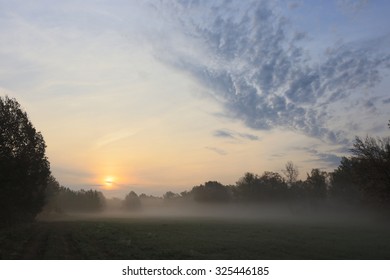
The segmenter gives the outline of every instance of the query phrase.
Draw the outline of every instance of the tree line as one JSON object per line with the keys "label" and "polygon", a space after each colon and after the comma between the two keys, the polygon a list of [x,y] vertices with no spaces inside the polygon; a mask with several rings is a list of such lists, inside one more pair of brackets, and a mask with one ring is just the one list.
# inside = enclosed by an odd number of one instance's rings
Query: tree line
{"label": "tree line", "polygon": [[[243,175],[234,185],[225,185],[217,181],[209,181],[194,187],[189,191],[178,193],[167,191],[162,198],[149,197],[144,194],[139,196],[133,191],[129,193],[125,202],[129,210],[139,209],[145,199],[163,200],[168,202],[191,201],[202,203],[245,203],[266,204],[275,203],[288,205],[294,212],[294,205],[300,209],[304,208],[309,211],[316,210],[336,204],[340,206],[378,211],[390,215],[390,137],[378,138],[368,136],[364,138],[356,137],[350,152],[350,156],[341,158],[340,164],[333,172],[326,172],[316,168],[307,173],[305,180],[298,180],[299,171],[296,165],[291,161],[287,163],[282,173],[267,171],[260,175],[248,172]],[[131,200],[127,199],[130,195]]]}
{"label": "tree line", "polygon": [[71,189],[60,185],[56,179],[51,175],[48,180],[48,183],[45,196],[46,196],[46,202],[43,208],[43,212],[55,212],[59,213],[72,212],[95,212],[104,210],[106,202],[106,200],[102,192],[94,190],[86,190],[82,189],[77,191]]}
{"label": "tree line", "polygon": [[367,136],[363,139],[356,136],[350,156],[342,158],[338,167],[333,172],[326,172],[316,168],[307,173],[305,180],[298,180],[299,171],[296,165],[291,161],[287,163],[282,173],[267,171],[260,175],[248,172],[243,175],[234,185],[225,185],[217,181],[209,181],[193,187],[190,191],[176,193],[169,191],[159,198],[143,194],[139,196],[132,190],[123,201],[124,209],[133,210],[139,209],[150,200],[161,200],[168,202],[191,201],[201,203],[225,203],[284,204],[293,211],[305,209],[309,211],[323,209],[327,206],[337,205],[345,207],[373,210],[390,215],[390,137],[376,138]]}
{"label": "tree line", "polygon": [[[360,207],[377,210],[388,213],[390,209],[390,138],[377,138],[367,137],[363,139],[356,137],[353,147],[351,156],[342,158],[339,166],[332,172],[326,172],[319,169],[313,169],[307,174],[305,180],[298,180],[299,169],[291,162],[287,163],[282,173],[265,171],[262,175],[247,172],[233,185],[224,185],[217,181],[209,181],[194,187],[190,190],[179,193],[167,192],[162,199],[168,201],[188,200],[203,203],[254,203],[259,204],[284,203],[290,206],[298,205],[304,206],[309,210],[315,210],[327,205],[339,204],[348,207]],[[141,207],[141,197],[136,202],[137,208]],[[137,195],[132,191],[132,197]]]}
{"label": "tree line", "polygon": [[138,195],[131,190],[124,199],[106,199],[101,192],[93,190],[81,190],[77,191],[61,186],[51,174],[49,162],[45,154],[46,145],[42,135],[34,127],[17,101],[6,96],[0,98],[0,226],[32,220],[43,210],[49,212],[67,212],[71,211],[92,212],[104,210],[107,206],[114,205],[118,209],[132,211],[140,209],[156,201],[167,203],[192,201],[198,203],[253,203],[257,204],[280,203],[303,206],[310,210],[320,209],[324,205],[336,202],[346,206],[361,207],[378,210],[382,213],[388,213],[390,209],[390,137],[377,138],[368,136],[364,138],[356,137],[350,151],[352,155],[342,158],[339,166],[332,173],[313,168],[304,180],[299,180],[299,169],[291,162],[287,163],[282,173],[266,171],[260,175],[247,172],[233,185],[224,185],[217,181],[209,181],[194,187],[190,190],[179,193],[168,191],[161,197],[149,196],[145,194]]}

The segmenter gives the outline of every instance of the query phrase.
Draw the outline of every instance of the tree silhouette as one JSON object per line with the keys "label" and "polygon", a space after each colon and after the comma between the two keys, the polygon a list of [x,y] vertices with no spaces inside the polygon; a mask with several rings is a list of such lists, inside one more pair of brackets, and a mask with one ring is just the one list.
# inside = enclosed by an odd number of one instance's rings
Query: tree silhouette
{"label": "tree silhouette", "polygon": [[106,200],[104,196],[101,192],[94,190],[86,190],[82,189],[78,191],[72,190],[68,188],[59,185],[59,183],[53,178],[51,178],[48,185],[47,192],[46,204],[43,212],[47,213],[56,212],[62,213],[63,212],[96,212],[104,210],[106,206]]}
{"label": "tree silhouette", "polygon": [[140,199],[137,194],[133,191],[130,191],[129,194],[127,194],[124,200],[123,205],[124,209],[132,211],[137,210],[141,208],[141,203]]}
{"label": "tree silhouette", "polygon": [[191,191],[191,193],[195,201],[202,202],[226,202],[230,200],[231,198],[231,192],[229,188],[220,183],[216,181],[208,181],[203,185],[195,186]]}
{"label": "tree silhouette", "polygon": [[235,192],[238,199],[238,200],[247,201],[254,201],[258,200],[258,196],[257,189],[260,183],[258,175],[248,172],[236,182],[236,192]]}
{"label": "tree silhouette", "polygon": [[327,196],[327,183],[326,181],[327,177],[327,173],[316,168],[312,169],[310,174],[307,174],[307,178],[305,182],[310,196],[315,203],[325,199]]}
{"label": "tree silhouette", "polygon": [[239,180],[236,184],[235,194],[236,194],[238,200],[244,201],[255,202],[275,202],[283,200],[287,198],[288,193],[287,184],[279,173],[266,171],[261,176],[251,173],[247,173],[242,177]]}
{"label": "tree silhouette", "polygon": [[23,111],[17,101],[6,96],[7,97],[0,97],[0,202],[1,206],[0,217],[0,223],[7,224],[20,221],[31,220],[39,213],[45,202],[45,191],[50,173],[49,163],[45,154],[46,145],[40,132],[37,132],[28,118],[27,113]]}
{"label": "tree silhouette", "polygon": [[286,180],[287,184],[291,187],[297,180],[299,175],[299,172],[297,167],[292,161],[288,161],[285,166],[285,169],[282,171],[286,178]]}
{"label": "tree silhouette", "polygon": [[343,157],[338,168],[331,173],[331,185],[330,194],[333,199],[339,200],[345,203],[353,205],[357,205],[362,198],[362,194],[358,184],[356,180],[357,176],[357,166],[358,162],[354,159]]}
{"label": "tree silhouette", "polygon": [[390,198],[390,137],[380,138],[367,137],[364,140],[356,136],[352,151],[353,155],[350,159],[354,164],[355,176],[351,179],[359,185],[363,193],[364,201],[376,207],[383,208],[389,208]]}
{"label": "tree silhouette", "polygon": [[64,210],[60,208],[60,204],[58,200],[60,191],[61,191],[61,187],[58,181],[51,175],[50,177],[49,175],[47,186],[45,192],[45,204],[43,208],[42,212],[49,213],[53,213],[57,212],[58,213],[63,211]]}
{"label": "tree silhouette", "polygon": [[261,201],[270,202],[274,202],[284,200],[287,198],[287,186],[280,173],[265,171],[261,177],[259,177],[260,183],[259,187],[256,191],[259,193],[259,197]]}
{"label": "tree silhouette", "polygon": [[180,195],[171,191],[167,191],[163,196],[163,198],[165,201],[174,200],[180,198]]}

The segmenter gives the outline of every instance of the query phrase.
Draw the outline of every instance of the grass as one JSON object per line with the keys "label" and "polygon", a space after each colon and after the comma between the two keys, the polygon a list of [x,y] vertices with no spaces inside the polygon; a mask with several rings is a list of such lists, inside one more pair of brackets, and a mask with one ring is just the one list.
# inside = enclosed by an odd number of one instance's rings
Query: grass
{"label": "grass", "polygon": [[223,220],[171,218],[158,219],[146,218],[142,219],[132,218],[115,219],[111,218],[87,220],[40,222],[15,226],[0,231],[0,259],[7,259],[390,259],[390,227],[384,226],[325,224],[321,225],[310,223],[245,222]]}

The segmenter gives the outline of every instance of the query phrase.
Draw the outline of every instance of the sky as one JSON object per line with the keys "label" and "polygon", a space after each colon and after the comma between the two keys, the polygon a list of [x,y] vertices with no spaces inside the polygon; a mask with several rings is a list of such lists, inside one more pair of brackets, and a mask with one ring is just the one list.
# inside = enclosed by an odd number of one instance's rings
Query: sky
{"label": "sky", "polygon": [[141,193],[160,195],[168,191],[181,192],[210,180],[232,185],[246,172],[261,174],[265,171],[281,172],[289,160],[299,168],[301,180],[313,167],[330,172],[337,167],[342,156],[348,156],[355,136],[389,136],[387,125],[390,115],[390,1],[369,0],[285,1],[251,0],[209,1],[205,0],[85,1],[0,1],[0,94],[16,98],[25,110],[36,129],[41,132],[45,140],[52,173],[61,184],[76,190],[83,188],[100,190],[108,197],[122,197],[131,190]]}

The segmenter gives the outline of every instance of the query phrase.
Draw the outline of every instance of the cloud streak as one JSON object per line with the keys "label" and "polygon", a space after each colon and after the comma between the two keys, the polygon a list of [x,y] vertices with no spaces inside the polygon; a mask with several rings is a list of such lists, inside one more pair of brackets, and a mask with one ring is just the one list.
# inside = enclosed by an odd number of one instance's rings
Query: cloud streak
{"label": "cloud streak", "polygon": [[223,138],[234,139],[236,138],[233,133],[225,130],[217,130],[213,132],[213,136],[214,136],[218,138]]}
{"label": "cloud streak", "polygon": [[227,155],[227,152],[225,150],[215,147],[208,147],[210,146],[206,147],[205,148],[218,154],[222,156]]}
{"label": "cloud streak", "polygon": [[240,133],[229,130],[222,129],[220,130],[216,130],[213,132],[213,136],[219,138],[233,139],[236,140],[242,138],[240,139],[244,139],[252,141],[257,141],[261,139],[257,136],[252,134],[244,133]]}

